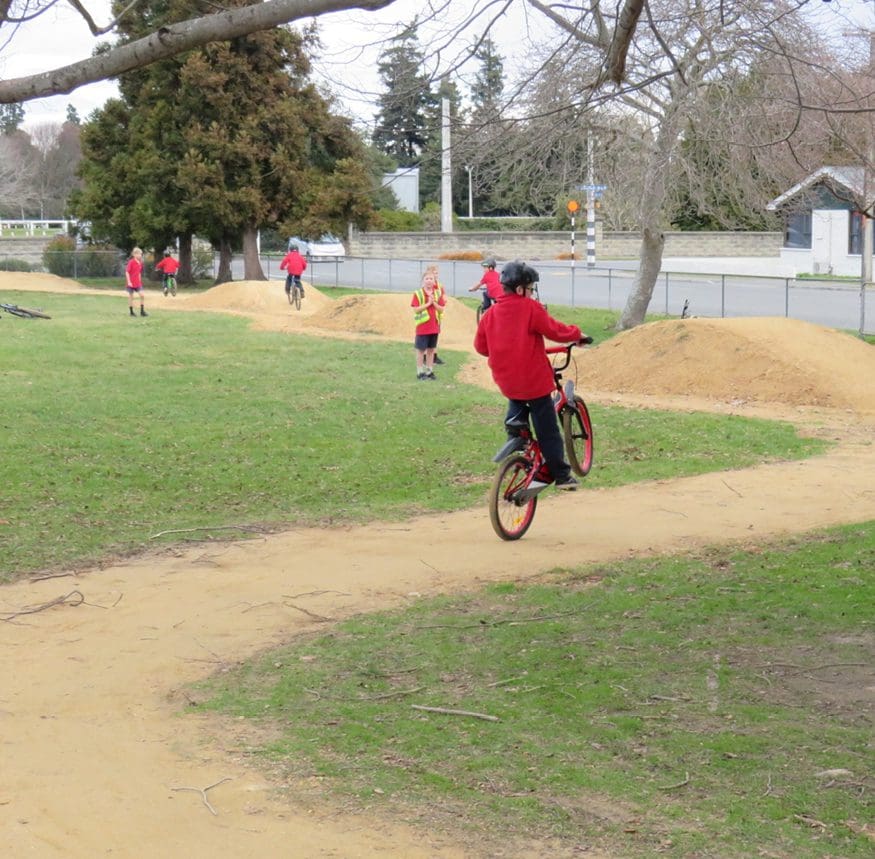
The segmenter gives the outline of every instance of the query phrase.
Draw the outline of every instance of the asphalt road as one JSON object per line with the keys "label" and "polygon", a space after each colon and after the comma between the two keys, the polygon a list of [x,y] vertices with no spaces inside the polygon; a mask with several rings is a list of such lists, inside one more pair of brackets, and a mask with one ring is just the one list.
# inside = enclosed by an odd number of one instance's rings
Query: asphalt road
{"label": "asphalt road", "polygon": [[[687,301],[690,315],[712,317],[785,316],[837,328],[859,331],[861,316],[861,293],[859,284],[847,281],[818,281],[750,274],[663,272],[659,276],[650,305],[650,312],[680,316]],[[418,287],[425,266],[437,262],[441,281],[451,296],[474,296],[467,290],[481,278],[482,268],[477,262],[447,260],[399,260],[348,258],[343,261],[312,260],[307,272],[316,286],[340,286],[388,291],[411,292]],[[622,310],[631,290],[637,261],[601,261],[591,270],[583,262],[536,262],[540,277],[540,298],[548,304]],[[284,279],[284,272],[279,270],[280,255],[262,258],[263,269],[270,279]],[[875,333],[875,293],[870,289],[865,310],[865,333]],[[233,268],[235,278],[242,278],[242,260],[235,260]],[[770,268],[770,259],[763,258],[763,269]]]}

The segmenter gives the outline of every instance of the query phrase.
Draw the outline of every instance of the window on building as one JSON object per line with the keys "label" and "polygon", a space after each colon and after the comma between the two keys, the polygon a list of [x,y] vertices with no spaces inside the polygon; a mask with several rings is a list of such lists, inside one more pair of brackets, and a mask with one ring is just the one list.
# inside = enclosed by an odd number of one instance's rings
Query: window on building
{"label": "window on building", "polygon": [[[849,219],[848,253],[858,255],[862,253],[862,231],[861,229],[862,215],[859,211],[851,211]],[[870,218],[870,228],[875,234],[875,222]]]}
{"label": "window on building", "polygon": [[787,213],[786,220],[784,246],[790,248],[812,248],[812,215],[810,210],[807,211]]}

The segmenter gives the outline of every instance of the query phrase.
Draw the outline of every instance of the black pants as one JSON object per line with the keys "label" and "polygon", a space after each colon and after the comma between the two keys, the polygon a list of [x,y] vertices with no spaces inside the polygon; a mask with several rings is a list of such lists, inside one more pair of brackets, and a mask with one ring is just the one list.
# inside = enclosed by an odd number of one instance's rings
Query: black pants
{"label": "black pants", "polygon": [[288,274],[286,278],[285,286],[285,290],[287,293],[291,293],[293,279],[301,291],[302,295],[304,291],[303,286],[300,275],[296,275]]}
{"label": "black pants", "polygon": [[548,468],[555,481],[561,482],[568,479],[572,470],[564,457],[564,444],[551,394],[546,396],[526,401],[509,399],[505,424],[511,432],[514,426],[527,425],[530,416],[543,455]]}

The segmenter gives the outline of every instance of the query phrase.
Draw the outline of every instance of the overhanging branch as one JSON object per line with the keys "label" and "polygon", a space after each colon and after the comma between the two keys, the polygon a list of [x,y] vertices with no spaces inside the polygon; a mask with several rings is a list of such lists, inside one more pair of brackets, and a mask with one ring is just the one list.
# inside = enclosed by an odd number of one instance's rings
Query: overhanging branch
{"label": "overhanging branch", "polygon": [[211,42],[224,41],[264,30],[302,18],[315,17],[322,14],[356,8],[373,11],[390,5],[394,0],[266,0],[254,5],[221,12],[172,24],[136,41],[114,48],[102,54],[50,71],[24,77],[0,81],[0,103],[17,103],[48,96],[69,93],[83,85],[115,77],[124,73],[202,46]]}

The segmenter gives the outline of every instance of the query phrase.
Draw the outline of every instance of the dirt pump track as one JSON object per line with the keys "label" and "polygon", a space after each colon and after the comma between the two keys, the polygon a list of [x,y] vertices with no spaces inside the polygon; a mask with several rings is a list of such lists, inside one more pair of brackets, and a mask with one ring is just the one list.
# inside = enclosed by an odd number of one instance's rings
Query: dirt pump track
{"label": "dirt pump track", "polygon": [[[534,527],[521,542],[506,544],[493,537],[485,509],[332,530],[295,530],[258,539],[169,548],[73,576],[21,582],[0,589],[0,617],[58,600],[53,607],[0,623],[0,754],[0,856],[74,859],[164,857],[457,857],[487,855],[468,839],[454,839],[451,828],[422,832],[393,816],[390,803],[366,817],[327,807],[305,783],[279,795],[269,777],[249,766],[230,736],[216,742],[199,716],[182,716],[182,686],[303,631],[361,612],[399,606],[417,596],[469,589],[490,581],[526,579],[556,565],[557,555],[571,564],[684,551],[720,543],[745,544],[825,526],[875,519],[875,351],[849,336],[791,320],[689,320],[648,325],[614,338],[581,358],[581,385],[592,402],[782,418],[836,443],[827,453],[814,459],[566,495],[545,494]],[[301,312],[289,308],[280,283],[232,283],[196,296],[164,300],[156,290],[146,298],[152,319],[131,324],[159,324],[163,312],[214,311],[245,315],[258,329],[410,341],[411,325],[408,296],[358,296],[332,301],[310,286]],[[441,340],[443,347],[470,350],[474,311],[451,299]],[[50,276],[0,273],[0,289],[86,292],[74,283]],[[485,362],[474,355],[461,374],[462,380],[490,385]],[[538,855],[539,847],[519,845],[506,855]]]}

